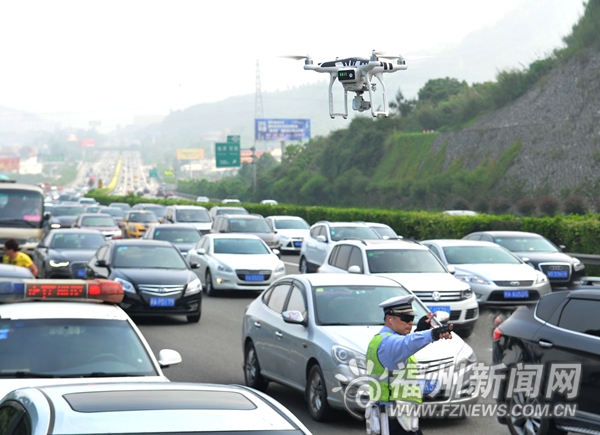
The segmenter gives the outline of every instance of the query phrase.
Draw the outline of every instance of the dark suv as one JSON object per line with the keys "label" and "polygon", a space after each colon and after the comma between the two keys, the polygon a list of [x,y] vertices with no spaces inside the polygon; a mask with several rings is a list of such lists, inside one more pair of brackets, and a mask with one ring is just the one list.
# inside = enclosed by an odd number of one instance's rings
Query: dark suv
{"label": "dark suv", "polygon": [[[529,306],[520,307],[494,330],[493,343],[493,364],[503,367],[497,402],[507,406],[507,416],[498,417],[500,423],[507,424],[512,434],[530,433],[532,427],[537,434],[596,433],[600,433],[600,323],[597,316],[600,311],[600,291],[596,288],[592,290],[575,290],[550,293],[540,299],[535,307]],[[529,391],[519,381],[520,375],[532,376]],[[527,409],[543,409],[548,406],[546,414],[535,412],[525,413]]]}
{"label": "dark suv", "polygon": [[276,233],[262,216],[254,215],[239,215],[218,215],[213,222],[211,233],[244,233],[253,234],[259,237],[272,249],[280,249],[280,242]]}

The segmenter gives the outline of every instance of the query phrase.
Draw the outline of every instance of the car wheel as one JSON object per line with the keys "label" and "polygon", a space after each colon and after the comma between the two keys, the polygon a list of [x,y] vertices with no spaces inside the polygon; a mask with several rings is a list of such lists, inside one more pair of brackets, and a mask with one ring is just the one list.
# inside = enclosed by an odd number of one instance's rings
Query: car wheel
{"label": "car wheel", "polygon": [[314,420],[319,421],[327,421],[331,416],[331,408],[327,400],[327,391],[323,374],[318,364],[315,364],[310,370],[306,386],[305,397],[308,404],[309,413]]}
{"label": "car wheel", "polygon": [[299,266],[299,270],[301,274],[305,274],[309,273],[308,263],[307,262],[305,258],[306,257],[301,257],[300,260]]}
{"label": "car wheel", "polygon": [[206,294],[209,296],[214,296],[216,295],[216,291],[213,284],[212,277],[210,270],[207,270],[205,278],[205,284]]}
{"label": "car wheel", "polygon": [[468,327],[464,328],[457,328],[457,330],[456,331],[459,336],[464,339],[469,337],[470,336],[471,336],[474,331],[474,329],[475,325],[473,324]]}
{"label": "car wheel", "polygon": [[265,391],[268,385],[268,383],[260,373],[260,367],[255,348],[252,342],[249,342],[246,346],[244,356],[244,376],[246,385],[260,391]]}
{"label": "car wheel", "polygon": [[[566,435],[567,432],[557,429],[553,420],[543,416],[537,415],[530,415],[524,416],[522,411],[525,406],[531,406],[535,409],[544,405],[536,398],[527,396],[523,393],[514,393],[513,397],[507,402],[508,406],[506,419],[506,423],[511,434],[514,435]],[[514,408],[516,415],[511,415]]]}
{"label": "car wheel", "polygon": [[199,309],[197,313],[192,315],[188,315],[187,318],[188,323],[198,323],[201,317],[201,310]]}

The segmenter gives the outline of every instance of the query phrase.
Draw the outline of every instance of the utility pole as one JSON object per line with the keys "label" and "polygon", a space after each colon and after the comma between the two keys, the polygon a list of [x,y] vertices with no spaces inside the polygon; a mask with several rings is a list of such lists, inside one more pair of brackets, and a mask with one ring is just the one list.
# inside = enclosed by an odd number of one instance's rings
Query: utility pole
{"label": "utility pole", "polygon": [[[256,76],[255,99],[255,119],[260,119],[264,118],[261,85],[260,72],[259,61],[257,58],[256,65]],[[256,191],[256,170],[257,166],[256,157],[256,131],[255,133],[254,144],[251,148],[252,154],[253,182],[253,190]]]}

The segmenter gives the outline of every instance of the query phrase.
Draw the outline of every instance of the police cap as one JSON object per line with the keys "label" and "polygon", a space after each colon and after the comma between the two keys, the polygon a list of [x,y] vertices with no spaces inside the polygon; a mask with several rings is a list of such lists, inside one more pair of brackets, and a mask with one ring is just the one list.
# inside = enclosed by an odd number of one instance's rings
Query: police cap
{"label": "police cap", "polygon": [[406,295],[404,296],[399,296],[391,298],[379,304],[379,307],[383,308],[385,314],[395,315],[402,314],[406,314],[415,316],[418,314],[412,310],[412,303],[416,296],[410,295]]}

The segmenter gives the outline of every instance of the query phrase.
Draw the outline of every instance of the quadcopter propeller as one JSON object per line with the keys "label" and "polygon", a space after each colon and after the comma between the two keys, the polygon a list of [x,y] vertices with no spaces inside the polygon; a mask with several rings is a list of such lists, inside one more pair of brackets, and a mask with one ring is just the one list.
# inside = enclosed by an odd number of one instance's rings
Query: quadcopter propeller
{"label": "quadcopter propeller", "polygon": [[411,56],[395,55],[388,52],[379,52],[374,50],[372,54],[378,58],[387,59],[395,59],[414,60],[418,60],[432,57],[434,56],[424,55]]}
{"label": "quadcopter propeller", "polygon": [[305,60],[305,64],[308,65],[312,64],[312,58],[308,55],[283,55],[278,57],[283,58],[285,58],[295,60]]}

